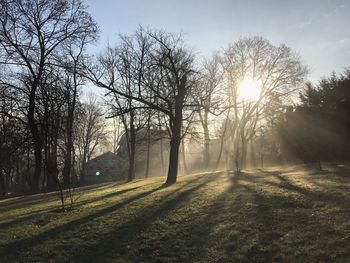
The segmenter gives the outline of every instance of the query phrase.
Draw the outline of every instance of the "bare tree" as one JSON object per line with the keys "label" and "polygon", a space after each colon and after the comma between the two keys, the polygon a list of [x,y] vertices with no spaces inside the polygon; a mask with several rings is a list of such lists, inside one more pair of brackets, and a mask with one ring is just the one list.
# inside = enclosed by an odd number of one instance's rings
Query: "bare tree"
{"label": "bare tree", "polygon": [[222,86],[223,82],[223,72],[219,57],[216,53],[211,59],[204,60],[202,72],[201,71],[202,77],[199,83],[199,87],[196,91],[195,98],[198,104],[198,113],[201,125],[203,130],[204,144],[204,149],[203,164],[207,166],[210,164],[210,129],[209,131],[210,123],[210,117],[211,115],[216,117],[224,112],[224,108],[222,104],[223,100]]}
{"label": "bare tree", "polygon": [[66,144],[64,158],[63,178],[66,185],[70,185],[71,179],[72,165],[74,157],[74,138],[73,129],[75,122],[75,114],[78,96],[79,87],[84,84],[84,79],[77,73],[83,66],[83,62],[85,55],[85,49],[90,40],[90,35],[87,34],[74,42],[69,44],[66,49],[67,51],[67,56],[63,62],[62,60],[62,64],[66,63],[66,77],[64,86],[66,90],[66,94],[67,112],[65,134],[66,132]]}
{"label": "bare tree", "polygon": [[62,123],[64,118],[63,107],[66,103],[64,93],[61,87],[63,87],[60,72],[53,69],[49,72],[45,72],[43,80],[44,80],[38,88],[36,106],[36,114],[40,133],[43,140],[43,177],[41,183],[43,189],[51,190],[55,189],[59,171],[58,165],[59,161],[59,143],[62,138]]}
{"label": "bare tree", "polygon": [[[112,81],[117,76],[119,81],[114,83],[113,87],[120,92],[129,95],[134,95],[138,93],[141,88],[141,78],[142,70],[138,60],[134,53],[132,41],[129,37],[122,36],[120,45],[115,48],[108,48],[105,57],[101,57],[100,61],[105,68],[112,69],[107,74]],[[135,163],[137,134],[145,125],[147,121],[147,116],[144,115],[145,111],[144,107],[135,106],[132,99],[127,97],[121,96],[117,93],[113,92],[108,94],[111,98],[110,109],[113,117],[120,117],[124,128],[127,150],[127,158],[129,162],[127,179],[129,182],[133,180],[135,176]],[[143,61],[146,47],[146,42],[140,44],[142,45],[141,56],[140,60]]]}
{"label": "bare tree", "polygon": [[[230,135],[232,136],[235,165],[238,172],[245,163],[248,143],[254,135],[259,123],[263,120],[262,115],[271,99],[276,98],[285,98],[292,95],[298,90],[306,75],[307,69],[303,65],[299,56],[285,45],[275,46],[265,39],[258,37],[250,37],[242,39],[228,47],[223,54],[223,65],[225,69],[227,89],[230,94],[230,105],[232,109]],[[257,97],[253,99],[247,99],[241,96],[240,83],[248,78],[259,84],[260,91]]]}
{"label": "bare tree", "polygon": [[[179,148],[181,140],[182,122],[187,116],[186,108],[192,104],[189,102],[191,90],[195,87],[194,82],[194,72],[193,55],[184,46],[182,38],[177,36],[160,31],[145,30],[141,27],[129,42],[132,47],[128,50],[131,52],[130,56],[137,62],[127,66],[132,68],[136,66],[139,73],[134,81],[138,84],[132,93],[123,91],[118,88],[118,82],[116,66],[117,59],[110,56],[108,63],[103,63],[90,70],[88,78],[93,81],[96,85],[106,89],[107,91],[123,98],[131,100],[132,107],[128,110],[130,111],[137,109],[151,109],[162,113],[166,118],[170,134],[170,150],[168,174],[166,183],[169,184],[176,182],[178,167]],[[193,114],[193,111],[188,114]]]}
{"label": "bare tree", "polygon": [[[47,0],[0,0],[0,44],[4,52],[2,57],[0,63],[6,64],[12,71],[27,75],[27,85],[29,89],[28,96],[28,110],[26,113],[27,122],[33,139],[35,160],[35,168],[32,185],[31,184],[32,191],[38,191],[40,177],[42,169],[42,159],[43,139],[39,130],[39,125],[36,116],[36,100],[38,87],[42,83],[44,73],[49,65],[55,66],[59,63],[62,50],[65,45],[85,36],[94,37],[97,30],[97,26],[90,16],[85,10],[86,8],[80,0],[59,0],[55,1]],[[16,86],[19,82],[13,82]]]}
{"label": "bare tree", "polygon": [[79,110],[75,126],[76,130],[75,132],[76,134],[75,147],[77,151],[78,167],[78,174],[80,174],[80,182],[84,182],[85,178],[85,168],[86,164],[96,152],[97,148],[102,144],[106,144],[107,138],[106,121],[104,117],[104,114],[95,97],[92,94],[88,96],[88,101],[82,104]]}

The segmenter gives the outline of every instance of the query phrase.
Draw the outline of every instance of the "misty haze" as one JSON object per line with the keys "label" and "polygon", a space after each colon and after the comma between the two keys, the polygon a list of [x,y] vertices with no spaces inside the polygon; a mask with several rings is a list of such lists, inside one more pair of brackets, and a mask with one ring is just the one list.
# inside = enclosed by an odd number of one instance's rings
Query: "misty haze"
{"label": "misty haze", "polygon": [[0,0],[0,262],[250,262],[254,263],[281,262],[350,262],[350,2],[346,0],[249,0],[187,0],[129,0]]}

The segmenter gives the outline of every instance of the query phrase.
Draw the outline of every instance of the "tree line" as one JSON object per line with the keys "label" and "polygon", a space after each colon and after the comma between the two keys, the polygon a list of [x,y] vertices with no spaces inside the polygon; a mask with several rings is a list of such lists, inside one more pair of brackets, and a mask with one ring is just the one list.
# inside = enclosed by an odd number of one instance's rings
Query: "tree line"
{"label": "tree line", "polygon": [[348,161],[350,156],[350,72],[348,69],[338,76],[333,72],[329,77],[323,78],[316,84],[307,83],[306,87],[300,94],[300,103],[294,107],[289,107],[279,125],[277,129],[283,142],[283,148],[290,154],[305,163],[315,163],[322,170],[322,162]]}
{"label": "tree line", "polygon": [[44,189],[52,189],[56,187],[59,172],[61,172],[65,184],[69,185],[73,177],[77,160],[82,159],[78,166],[82,167],[93,143],[92,141],[87,142],[84,137],[92,137],[88,133],[93,133],[91,125],[93,118],[103,118],[101,110],[91,103],[83,103],[79,100],[80,88],[86,82],[77,74],[86,56],[86,46],[97,38],[98,26],[92,18],[81,1],[36,1],[32,0],[20,1],[0,1],[0,32],[1,98],[0,181],[1,191],[4,195],[9,185],[15,185],[19,188],[29,188],[31,192],[37,192]]}

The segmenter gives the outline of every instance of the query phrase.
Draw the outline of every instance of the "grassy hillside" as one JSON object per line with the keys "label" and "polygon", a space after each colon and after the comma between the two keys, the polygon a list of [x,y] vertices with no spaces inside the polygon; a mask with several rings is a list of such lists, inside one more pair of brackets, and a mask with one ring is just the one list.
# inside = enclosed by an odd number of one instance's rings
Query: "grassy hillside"
{"label": "grassy hillside", "polygon": [[0,262],[349,262],[350,254],[350,197],[349,170],[343,167],[332,167],[326,173],[301,168],[277,169],[250,171],[239,177],[220,173],[212,173],[180,177],[178,184],[165,188],[161,188],[164,178],[158,178],[122,184],[106,184],[79,189],[81,194],[75,210],[65,213],[59,213],[52,211],[59,206],[59,201],[55,193],[9,199],[0,201]]}

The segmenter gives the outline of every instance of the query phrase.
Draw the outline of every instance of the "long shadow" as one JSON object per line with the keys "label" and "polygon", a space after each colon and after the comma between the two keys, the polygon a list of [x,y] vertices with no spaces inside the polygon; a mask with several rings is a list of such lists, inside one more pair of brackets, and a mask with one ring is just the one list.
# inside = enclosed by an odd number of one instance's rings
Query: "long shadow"
{"label": "long shadow", "polygon": [[[41,203],[43,203],[42,202],[44,198],[46,202],[48,201],[50,202],[55,200],[59,200],[59,196],[58,198],[59,193],[56,191],[53,192],[36,194],[34,195],[27,195],[1,200],[0,205],[0,212],[7,211],[13,209],[23,208],[24,207],[34,205]],[[111,185],[111,183],[105,183],[103,184],[97,185],[83,186],[77,189],[76,195],[77,194],[79,194],[83,192],[85,194],[89,194],[87,193],[98,191],[107,188],[121,185],[123,183],[118,183],[114,185]]]}
{"label": "long shadow", "polygon": [[75,204],[78,207],[88,204],[100,201],[106,199],[111,198],[116,196],[121,195],[128,192],[133,191],[137,189],[141,188],[141,186],[137,186],[139,187],[135,187],[121,190],[113,192],[103,195],[93,198],[89,198],[88,200],[80,201]]}
{"label": "long shadow", "polygon": [[[310,241],[310,236],[303,235],[303,231],[309,231],[308,234],[316,238],[319,232],[335,236],[341,236],[340,232],[333,227],[327,220],[323,221],[320,219],[311,216],[312,209],[304,210],[304,204],[296,200],[290,200],[290,197],[284,195],[265,193],[259,189],[260,187],[253,182],[250,184],[244,184],[245,194],[251,195],[253,207],[245,211],[245,221],[241,222],[245,232],[240,234],[244,237],[239,239],[239,244],[251,246],[245,251],[242,259],[237,258],[237,262],[303,262],[305,258],[309,257],[307,249],[303,250],[304,246]],[[292,243],[283,244],[283,236],[293,229],[300,232],[300,239],[293,240]],[[330,255],[318,251],[317,260],[326,262],[330,259]],[[252,180],[252,177],[243,175],[235,182],[237,186],[241,181]],[[225,252],[227,258],[232,258],[234,253],[234,248],[230,247]],[[296,186],[287,184],[294,192]],[[294,249],[299,250],[300,253],[293,254]],[[272,186],[277,188],[282,186],[276,185]],[[289,183],[284,180],[281,177],[282,182]]]}
{"label": "long shadow", "polygon": [[34,206],[39,204],[43,202],[43,198],[45,198],[45,201],[48,202],[52,202],[56,200],[59,200],[57,195],[52,195],[48,197],[37,197],[28,199],[27,197],[22,198],[24,199],[19,200],[16,202],[15,203],[3,206],[0,209],[0,213],[2,212],[6,212],[10,210],[20,209],[22,208],[26,208],[29,206]]}
{"label": "long shadow", "polygon": [[[130,262],[144,261],[144,258],[134,258],[134,256],[128,255],[129,251],[129,247],[133,246],[139,234],[143,232],[147,232],[148,229],[156,220],[164,218],[192,196],[192,194],[216,178],[215,176],[206,176],[205,181],[181,191],[186,185],[175,191],[173,191],[168,195],[163,197],[164,201],[159,204],[152,204],[146,207],[139,213],[137,217],[129,221],[101,238],[98,244],[94,244],[83,248],[85,252],[81,254],[81,251],[73,256],[71,259],[75,262],[84,262],[88,261],[93,262],[103,262],[107,259],[115,259],[120,257],[127,258],[131,256],[133,258],[129,258]],[[174,195],[176,197],[169,198]]]}
{"label": "long shadow", "polygon": [[[152,260],[154,256],[149,252],[156,249],[158,252],[157,257],[160,262],[188,262],[189,258],[194,262],[274,262],[279,252],[278,242],[280,235],[273,230],[274,214],[268,204],[270,200],[268,200],[256,192],[253,188],[240,184],[240,180],[246,175],[230,177],[231,183],[229,187],[215,198],[209,205],[204,207],[191,216],[195,218],[194,220],[183,224],[177,222],[177,230],[165,234],[161,239],[165,241],[159,246],[151,244],[149,249],[145,251],[141,250],[137,251],[139,261],[147,262]],[[247,239],[246,233],[250,233],[253,240],[258,235],[258,245],[252,246],[243,256],[240,250],[242,245],[252,241]],[[246,214],[242,215],[242,205],[244,208],[247,199],[254,204],[253,209],[249,212],[243,210]],[[210,254],[213,249],[218,250],[215,255],[221,255],[221,258],[211,258]],[[213,229],[220,225],[220,231],[213,233]],[[263,251],[262,247],[270,246],[270,250]],[[272,245],[268,244],[272,241],[276,243]]]}
{"label": "long shadow", "polygon": [[[320,201],[340,208],[349,208],[350,204],[350,198],[343,195],[332,191],[334,190],[331,186],[329,189],[322,191],[313,191],[303,187],[294,184],[291,180],[287,178],[289,176],[282,176],[281,172],[275,171],[271,172],[267,171],[263,171],[264,176],[271,176],[278,179],[279,182],[274,182],[266,180],[262,178],[257,179],[253,176],[244,176],[240,179],[253,183],[256,181],[263,184],[297,193],[301,195],[310,200],[316,201]],[[305,203],[304,206],[311,206],[313,203]]]}
{"label": "long shadow", "polygon": [[23,216],[18,216],[14,219],[10,220],[0,223],[0,229],[5,229],[14,226],[18,224],[22,224],[25,222],[29,223],[33,220],[38,218],[42,215],[45,214],[51,210],[52,210],[51,206],[50,208],[40,209],[41,210],[36,210],[32,212],[27,213]]}
{"label": "long shadow", "polygon": [[279,244],[281,242],[280,238],[282,235],[279,230],[282,224],[281,219],[272,209],[286,209],[284,204],[289,201],[287,197],[277,196],[279,197],[274,196],[269,198],[262,194],[252,187],[248,186],[245,186],[246,191],[252,196],[252,208],[247,215],[250,229],[246,228],[246,231],[250,231],[251,235],[254,234],[256,241],[245,253],[245,262],[252,262],[260,263],[267,262],[281,262],[284,260],[279,255],[281,251]]}
{"label": "long shadow", "polygon": [[[51,202],[55,201],[59,202],[59,197],[57,192],[53,192],[43,196],[43,195],[28,197],[21,197],[18,199],[11,201],[11,203],[0,208],[0,212],[17,209],[20,208],[24,208],[30,206],[34,206],[43,202],[43,198],[45,198],[45,202]],[[105,198],[108,198],[125,193],[132,190],[135,190],[142,186],[138,186],[138,187],[129,188],[127,189],[118,191],[103,195],[93,198],[88,199],[90,200],[79,201],[74,205],[79,206],[80,206],[101,200]],[[96,192],[97,191],[106,187],[107,186],[102,186],[95,189],[90,189],[86,192],[80,189],[75,193],[75,196],[83,195],[87,194],[92,191]],[[145,183],[142,187],[147,185]],[[117,186],[121,184],[116,185]]]}
{"label": "long shadow", "polygon": [[95,219],[104,215],[115,211],[127,205],[132,202],[145,197],[150,194],[156,192],[163,187],[158,187],[137,195],[122,201],[116,204],[103,209],[96,212],[72,221],[68,223],[49,230],[45,231],[33,236],[11,242],[3,246],[0,246],[0,256],[5,256],[11,259],[14,255],[14,251],[19,250],[25,248],[27,249],[41,242],[45,242],[47,240],[53,239],[63,234],[62,232],[70,231],[74,229],[80,225],[87,223]]}
{"label": "long shadow", "polygon": [[[6,228],[19,224],[26,222],[30,223],[33,219],[35,219],[39,217],[44,213],[46,212],[50,212],[52,209],[52,207],[49,207],[49,208],[37,210],[34,211],[29,213],[26,213],[25,216],[17,216],[15,219],[1,223],[0,224],[0,229],[2,228]],[[114,192],[94,198],[78,202],[73,207],[77,208],[87,204],[103,200],[109,198],[124,194],[125,193],[136,190],[137,189],[141,187],[139,186],[140,187],[136,187],[122,190]]]}
{"label": "long shadow", "polygon": [[[62,235],[66,232],[71,231],[77,228],[81,225],[85,224],[98,218],[116,211],[133,202],[143,198],[164,188],[164,186],[162,185],[147,191],[141,193],[126,199],[113,205],[102,209],[97,212],[93,213],[67,223],[29,237],[11,242],[4,245],[0,247],[0,259],[3,257],[8,259],[12,259],[18,257],[18,252],[23,249],[28,250],[32,247],[39,243],[44,242],[48,240],[52,240]],[[202,178],[199,177],[192,180],[193,182]],[[191,181],[187,182],[190,183]]]}
{"label": "long shadow", "polygon": [[[278,241],[280,236],[274,229],[279,222],[276,219],[275,214],[271,209],[272,203],[262,194],[256,189],[249,185],[264,184],[266,182],[260,180],[247,173],[243,173],[239,175],[231,177],[231,182],[235,189],[240,189],[245,199],[240,201],[239,195],[236,202],[240,202],[240,212],[236,213],[237,226],[236,227],[239,231],[236,235],[235,246],[229,245],[224,245],[225,251],[225,257],[228,261],[226,262],[253,262],[257,263],[274,262],[280,262],[278,257],[279,251]],[[240,184],[245,181],[251,182],[248,184]],[[250,247],[242,251],[242,247]]]}
{"label": "long shadow", "polygon": [[[233,205],[232,210],[236,206],[235,201],[231,202],[234,197],[233,195],[236,189],[235,185],[231,184],[230,187],[218,195],[208,206],[204,206],[193,215],[191,215],[195,218],[192,222],[183,224],[179,223],[176,231],[170,232],[161,239],[166,241],[161,247],[155,248],[159,250],[159,257],[165,261],[170,258],[170,262],[188,262],[190,256],[192,262],[208,262],[208,250],[213,246],[211,234],[214,227],[225,221],[230,219],[227,218],[228,214],[224,212],[228,205]],[[145,254],[142,259],[151,261],[151,255]],[[220,237],[223,238],[227,237],[227,232]],[[221,257],[222,262],[228,262]],[[233,239],[229,242],[236,243]]]}
{"label": "long shadow", "polygon": [[[335,220],[334,216],[329,212],[324,211],[320,213],[310,205],[305,206],[305,203],[297,200],[290,201],[288,196],[275,195],[271,196],[262,194],[254,189],[251,190],[255,192],[257,199],[256,203],[261,210],[257,215],[256,220],[260,223],[262,227],[258,236],[258,245],[250,253],[251,256],[258,255],[260,259],[267,259],[260,262],[303,262],[307,257],[314,262],[333,262],[332,254],[335,254],[337,250],[341,249],[348,242],[338,243],[344,234],[335,224],[324,217],[325,212]],[[348,258],[349,252],[346,253],[337,258]],[[286,244],[282,238],[286,236],[289,240]],[[341,221],[345,220],[341,214],[337,219],[338,220],[342,217]],[[253,257],[251,261],[259,262]],[[311,204],[313,199],[308,200]],[[288,237],[289,232],[293,233]],[[267,215],[266,211],[270,211]]]}
{"label": "long shadow", "polygon": [[[340,262],[345,262],[349,255],[347,241],[339,241],[346,231],[338,229],[328,217],[334,215],[323,210],[319,211],[313,209],[313,202],[321,197],[323,201],[333,206],[338,202],[343,202],[338,207],[346,207],[343,199],[331,200],[340,196],[329,193],[317,193],[294,184],[287,176],[283,176],[278,170],[273,172],[266,172],[265,176],[276,178],[277,182],[262,179],[257,175],[245,174],[235,177],[231,177],[231,181],[236,190],[243,189],[242,194],[251,199],[246,204],[248,208],[242,211],[242,218],[236,213],[241,220],[235,219],[235,226],[241,229],[237,236],[229,237],[233,244],[227,245],[227,241],[220,242],[218,246],[226,248],[220,262],[254,262],[258,263],[273,262],[305,262],[305,258],[313,262],[333,262],[332,254],[341,251],[339,255]],[[301,198],[292,199],[288,194],[278,191],[283,189],[298,193],[307,199]],[[220,231],[222,232],[218,236],[226,236],[232,229],[228,227]],[[337,220],[344,221],[344,215],[340,215]],[[243,246],[244,250],[240,251]]]}

